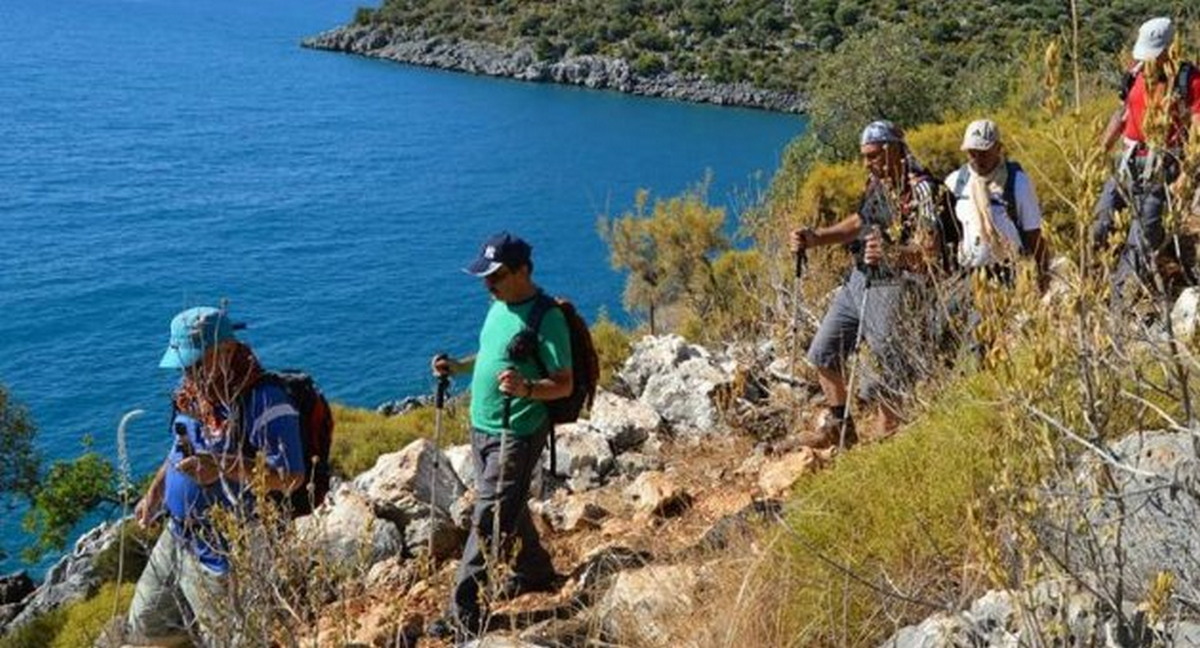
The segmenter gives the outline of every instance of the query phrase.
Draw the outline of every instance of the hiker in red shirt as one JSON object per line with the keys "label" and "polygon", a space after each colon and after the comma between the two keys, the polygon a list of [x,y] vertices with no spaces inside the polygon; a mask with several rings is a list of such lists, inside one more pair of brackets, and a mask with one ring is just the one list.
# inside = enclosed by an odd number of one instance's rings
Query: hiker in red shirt
{"label": "hiker in red shirt", "polygon": [[1135,275],[1149,285],[1155,269],[1169,282],[1181,278],[1195,284],[1190,273],[1194,258],[1194,245],[1184,245],[1176,233],[1168,233],[1164,224],[1164,213],[1169,205],[1189,203],[1179,192],[1182,188],[1182,160],[1190,129],[1200,126],[1200,75],[1190,63],[1175,61],[1170,52],[1175,30],[1169,18],[1155,18],[1142,25],[1132,54],[1137,64],[1127,73],[1122,93],[1123,105],[1114,114],[1104,134],[1104,145],[1108,151],[1118,140],[1124,144],[1114,175],[1105,184],[1095,210],[1096,218],[1092,231],[1094,245],[1098,248],[1106,246],[1115,226],[1114,212],[1132,206],[1134,211],[1129,231],[1114,278],[1114,284],[1120,291],[1129,277]]}

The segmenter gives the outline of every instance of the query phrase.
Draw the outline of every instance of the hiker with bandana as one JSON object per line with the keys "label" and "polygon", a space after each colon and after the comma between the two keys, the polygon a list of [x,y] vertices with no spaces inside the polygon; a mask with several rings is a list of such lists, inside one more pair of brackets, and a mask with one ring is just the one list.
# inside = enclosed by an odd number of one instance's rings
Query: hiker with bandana
{"label": "hiker with bandana", "polygon": [[954,212],[962,233],[957,256],[959,266],[967,272],[978,274],[1003,284],[1012,284],[1016,263],[1020,257],[1032,257],[1036,263],[1039,285],[1044,290],[1048,283],[1049,249],[1041,234],[1042,212],[1032,181],[1019,164],[1007,158],[998,127],[992,120],[983,119],[973,122],[967,127],[961,147],[968,157],[968,163],[946,177],[945,184],[954,199]]}
{"label": "hiker with bandana", "polygon": [[[934,353],[925,349],[929,340],[930,277],[943,269],[941,250],[944,229],[937,202],[939,193],[936,181],[921,167],[907,147],[902,131],[889,121],[876,121],[865,127],[860,139],[860,151],[868,176],[858,210],[837,223],[826,227],[797,229],[790,234],[792,253],[820,246],[845,244],[854,257],[854,267],[834,298],[808,350],[807,359],[816,368],[828,411],[817,427],[799,433],[798,444],[812,448],[845,447],[857,442],[857,433],[848,409],[848,377],[857,372],[858,395],[865,401],[877,403],[879,411],[874,437],[880,438],[895,433],[901,422],[901,408],[917,379],[926,374]],[[877,373],[861,360],[855,360],[853,372],[846,362],[862,340],[866,343],[881,371]]]}
{"label": "hiker with bandana", "polygon": [[1121,93],[1122,105],[1113,115],[1102,139],[1106,152],[1120,140],[1123,145],[1114,175],[1105,183],[1095,209],[1096,218],[1092,230],[1093,245],[1098,249],[1106,247],[1115,228],[1115,213],[1132,206],[1129,228],[1114,277],[1114,285],[1121,294],[1132,276],[1152,287],[1156,275],[1167,282],[1169,292],[1182,284],[1193,283],[1194,241],[1180,236],[1177,224],[1168,223],[1170,213],[1181,214],[1190,205],[1191,180],[1184,172],[1185,148],[1192,130],[1200,127],[1200,75],[1191,63],[1178,61],[1172,51],[1174,27],[1170,18],[1160,17],[1148,21],[1141,26],[1132,53],[1136,65],[1127,72]]}
{"label": "hiker with bandana", "polygon": [[172,321],[169,344],[158,366],[181,371],[181,380],[173,396],[174,414],[171,420],[171,445],[166,458],[134,512],[136,523],[146,528],[163,512],[167,521],[136,587],[128,615],[128,631],[133,641],[158,645],[191,645],[189,639],[200,639],[206,646],[217,630],[226,635],[231,629],[222,625],[221,613],[230,605],[227,594],[232,571],[227,540],[213,523],[212,512],[220,507],[248,524],[253,518],[256,487],[270,493],[289,493],[302,484],[305,475],[299,415],[281,386],[261,379],[264,372],[252,350],[236,338],[233,325],[224,309],[201,307],[181,311]]}

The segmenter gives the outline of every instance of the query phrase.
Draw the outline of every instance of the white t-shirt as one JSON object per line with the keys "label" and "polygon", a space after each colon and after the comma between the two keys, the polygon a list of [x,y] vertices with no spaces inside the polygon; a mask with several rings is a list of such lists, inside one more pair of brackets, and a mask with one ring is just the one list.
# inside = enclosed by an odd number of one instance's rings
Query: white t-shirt
{"label": "white t-shirt", "polygon": [[[962,239],[959,246],[958,259],[963,268],[976,268],[986,266],[996,262],[997,258],[982,236],[982,225],[974,209],[966,187],[964,185],[963,196],[954,195],[960,173],[965,172],[960,168],[946,177],[945,184],[955,202],[955,214],[962,230]],[[1032,183],[1026,173],[1019,171],[1016,176],[1013,189],[1018,221],[1025,232],[1040,229],[1042,222],[1042,212]],[[992,193],[990,200],[993,224],[997,232],[1013,243],[1016,250],[1020,250],[1022,244],[1017,225],[1007,213],[1002,191]]]}

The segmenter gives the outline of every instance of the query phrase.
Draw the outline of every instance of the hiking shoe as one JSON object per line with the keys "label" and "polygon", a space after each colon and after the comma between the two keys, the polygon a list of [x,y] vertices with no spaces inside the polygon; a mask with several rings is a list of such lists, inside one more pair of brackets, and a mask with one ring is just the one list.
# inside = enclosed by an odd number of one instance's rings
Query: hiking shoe
{"label": "hiking shoe", "polygon": [[816,449],[824,449],[838,446],[842,438],[843,422],[844,420],[844,440],[843,447],[848,448],[856,444],[858,440],[853,419],[842,419],[827,412],[822,421],[814,428],[802,432],[797,436],[797,441],[800,446]]}
{"label": "hiking shoe", "polygon": [[456,619],[451,616],[443,616],[431,622],[425,630],[425,635],[431,638],[441,640],[447,640],[457,644],[473,639],[479,632],[471,633]]}
{"label": "hiking shoe", "polygon": [[560,575],[556,574],[552,577],[538,581],[531,581],[517,577],[511,577],[505,580],[497,593],[498,599],[502,601],[511,600],[528,593],[541,592],[557,592],[565,582],[565,578]]}

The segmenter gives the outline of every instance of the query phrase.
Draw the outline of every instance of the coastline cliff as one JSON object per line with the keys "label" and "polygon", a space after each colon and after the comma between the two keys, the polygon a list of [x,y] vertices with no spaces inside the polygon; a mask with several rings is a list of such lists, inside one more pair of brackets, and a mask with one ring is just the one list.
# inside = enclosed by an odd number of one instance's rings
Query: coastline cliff
{"label": "coastline cliff", "polygon": [[689,76],[675,72],[642,74],[626,59],[601,55],[569,55],[554,61],[539,59],[531,45],[521,45],[510,48],[489,43],[427,34],[421,31],[387,24],[345,25],[305,39],[300,44],[305,48],[341,52],[434,68],[535,82],[559,83],[667,99],[795,113],[805,112],[806,104],[799,94],[758,88],[747,82],[719,83],[702,76]]}

